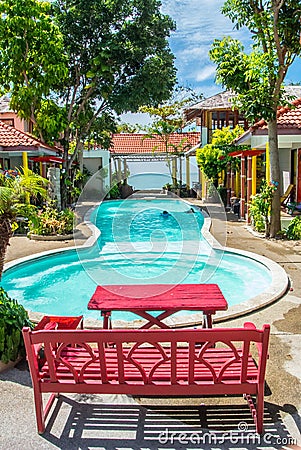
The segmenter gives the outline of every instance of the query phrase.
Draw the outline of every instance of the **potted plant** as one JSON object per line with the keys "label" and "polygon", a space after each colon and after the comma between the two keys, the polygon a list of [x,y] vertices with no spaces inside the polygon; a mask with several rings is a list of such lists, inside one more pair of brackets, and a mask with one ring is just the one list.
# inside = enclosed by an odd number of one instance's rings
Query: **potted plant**
{"label": "potted plant", "polygon": [[22,328],[25,326],[33,327],[33,324],[30,322],[27,311],[15,299],[11,299],[3,288],[0,287],[0,370],[3,370],[15,364],[25,353],[24,344],[22,334]]}

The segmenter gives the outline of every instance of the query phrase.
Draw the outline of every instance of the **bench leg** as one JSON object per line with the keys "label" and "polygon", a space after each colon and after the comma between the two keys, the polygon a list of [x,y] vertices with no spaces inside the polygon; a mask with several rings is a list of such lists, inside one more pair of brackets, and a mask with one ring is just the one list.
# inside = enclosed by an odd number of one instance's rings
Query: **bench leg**
{"label": "bench leg", "polygon": [[263,425],[264,405],[264,393],[263,389],[259,389],[259,391],[257,395],[256,404],[256,430],[258,434],[262,434],[263,432]]}
{"label": "bench leg", "polygon": [[263,424],[264,402],[264,393],[263,389],[259,390],[256,399],[256,409],[252,398],[250,394],[245,394],[244,397],[247,401],[249,405],[252,416],[255,423],[256,428],[256,432],[259,434],[263,434]]}
{"label": "bench leg", "polygon": [[43,407],[43,401],[41,392],[36,388],[34,388],[34,398],[36,415],[37,429],[39,434],[43,434],[45,430],[45,419]]}
{"label": "bench leg", "polygon": [[60,394],[51,394],[49,398],[45,407],[44,409],[43,405],[43,401],[42,394],[38,389],[34,389],[34,396],[36,415],[36,419],[38,432],[39,434],[43,434],[45,430],[45,421],[48,415],[52,405],[54,401],[59,395]]}

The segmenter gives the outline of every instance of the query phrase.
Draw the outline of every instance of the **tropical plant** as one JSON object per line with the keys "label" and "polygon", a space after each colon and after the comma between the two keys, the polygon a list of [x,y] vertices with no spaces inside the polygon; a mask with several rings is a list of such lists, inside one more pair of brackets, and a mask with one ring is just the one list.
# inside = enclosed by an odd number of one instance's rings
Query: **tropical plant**
{"label": "tropical plant", "polygon": [[218,182],[219,174],[226,168],[229,163],[233,165],[237,163],[229,156],[228,156],[231,151],[238,150],[232,143],[234,139],[243,133],[243,128],[237,125],[234,129],[230,129],[230,127],[224,127],[220,130],[218,129],[213,131],[212,138],[212,142],[196,150],[196,159],[198,164],[205,175],[217,188]]}
{"label": "tropical plant", "polygon": [[276,189],[274,185],[269,185],[264,179],[260,188],[260,192],[250,198],[251,200],[249,206],[249,210],[252,221],[254,228],[258,231],[265,231],[265,236],[270,237],[271,214],[272,214],[271,208],[273,196]]}
{"label": "tropical plant", "polygon": [[108,197],[112,199],[116,199],[121,197],[121,193],[119,188],[118,185],[119,184],[113,184],[110,189],[108,193]]}
{"label": "tropical plant", "polygon": [[301,240],[301,216],[295,216],[291,221],[286,231],[286,237],[291,240]]}
{"label": "tropical plant", "polygon": [[11,361],[16,361],[19,356],[24,356],[24,344],[22,336],[22,328],[25,326],[33,328],[33,326],[29,319],[27,311],[15,299],[11,299],[3,288],[0,287],[0,360],[5,364]]}
{"label": "tropical plant", "polygon": [[44,236],[59,235],[64,235],[72,233],[74,229],[76,217],[75,213],[71,209],[67,208],[61,211],[52,206],[47,206],[46,208],[40,211],[34,216],[32,216],[28,223],[29,229],[29,234],[35,234]]}
{"label": "tropical plant", "polygon": [[83,188],[86,183],[91,175],[91,173],[87,170],[85,166],[83,166],[83,171],[82,171],[78,168],[74,170],[73,180],[72,181],[69,179],[65,178],[64,181],[66,187],[66,191],[69,205],[70,204],[75,204],[78,199],[80,196]]}
{"label": "tropical plant", "polygon": [[2,275],[6,250],[13,232],[17,225],[16,220],[19,215],[30,218],[35,212],[35,207],[26,203],[28,199],[28,196],[34,199],[38,196],[45,198],[47,197],[47,193],[46,186],[48,181],[42,177],[28,170],[29,171],[18,171],[16,176],[11,178],[7,178],[2,175],[0,178],[0,280]]}
{"label": "tropical plant", "polygon": [[[289,68],[297,56],[301,54],[300,35],[300,0],[281,1],[277,0],[226,0],[222,9],[223,14],[230,18],[235,25],[236,29],[247,27],[252,35],[254,44],[251,52],[245,52],[243,46],[238,40],[227,37],[222,40],[215,40],[210,51],[210,57],[217,66],[217,81],[228,89],[234,90],[238,94],[234,104],[251,122],[262,118],[266,120],[268,125],[268,137],[270,157],[270,171],[271,179],[278,187],[280,183],[280,171],[277,126],[277,114],[278,106],[287,104],[290,99],[286,98],[283,84]],[[271,236],[275,237],[281,227],[280,218],[280,189],[275,189],[272,197]]]}

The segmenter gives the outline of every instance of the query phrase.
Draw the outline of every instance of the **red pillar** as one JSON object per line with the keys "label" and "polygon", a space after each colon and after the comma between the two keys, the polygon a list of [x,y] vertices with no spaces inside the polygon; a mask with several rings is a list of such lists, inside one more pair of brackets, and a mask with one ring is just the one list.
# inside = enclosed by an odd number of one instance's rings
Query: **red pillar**
{"label": "red pillar", "polygon": [[296,200],[297,202],[301,202],[301,149],[298,149],[297,154],[297,177],[296,196]]}
{"label": "red pillar", "polygon": [[250,218],[249,209],[249,204],[252,193],[252,156],[248,156],[247,159],[247,223],[249,223],[251,222]]}
{"label": "red pillar", "polygon": [[243,156],[241,156],[241,190],[240,213],[242,219],[246,218],[245,217],[245,157]]}

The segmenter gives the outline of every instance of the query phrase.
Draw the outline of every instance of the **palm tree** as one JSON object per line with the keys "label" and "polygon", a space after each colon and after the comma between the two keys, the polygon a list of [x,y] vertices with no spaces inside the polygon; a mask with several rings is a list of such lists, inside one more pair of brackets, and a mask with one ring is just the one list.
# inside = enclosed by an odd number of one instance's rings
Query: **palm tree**
{"label": "palm tree", "polygon": [[27,197],[36,198],[38,194],[43,198],[47,198],[47,188],[48,180],[29,170],[25,171],[19,171],[17,177],[7,178],[1,174],[0,177],[0,281],[1,279],[3,270],[6,251],[10,239],[16,226],[16,219],[18,215],[28,215],[32,214],[35,208],[33,205],[27,204]]}

